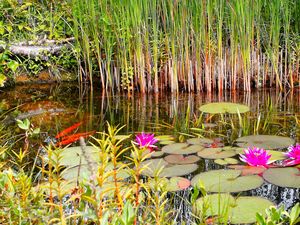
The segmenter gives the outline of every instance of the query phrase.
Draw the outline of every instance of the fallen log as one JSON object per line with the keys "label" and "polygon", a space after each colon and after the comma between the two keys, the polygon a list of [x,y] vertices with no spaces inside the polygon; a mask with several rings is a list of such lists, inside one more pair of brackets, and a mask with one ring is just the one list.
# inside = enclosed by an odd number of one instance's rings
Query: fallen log
{"label": "fallen log", "polygon": [[0,43],[0,52],[2,52],[7,49],[8,50],[12,53],[12,54],[17,55],[27,56],[31,58],[41,57],[43,60],[47,60],[49,54],[56,54],[60,52],[62,48],[71,48],[72,46],[72,42],[74,42],[76,38],[66,38],[68,39],[60,40],[61,41],[53,40],[49,40],[45,39],[36,41],[30,41],[7,44],[9,43]]}

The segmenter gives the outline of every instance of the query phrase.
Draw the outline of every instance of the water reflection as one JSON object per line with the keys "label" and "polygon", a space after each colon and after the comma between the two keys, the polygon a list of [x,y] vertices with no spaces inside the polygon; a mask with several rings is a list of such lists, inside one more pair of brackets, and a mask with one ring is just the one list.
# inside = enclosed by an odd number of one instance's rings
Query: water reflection
{"label": "water reflection", "polygon": [[[139,131],[159,131],[164,134],[179,131],[186,126],[187,121],[200,117],[199,107],[206,103],[213,102],[226,101],[247,104],[251,109],[251,116],[250,121],[254,121],[259,114],[263,119],[267,114],[271,108],[272,112],[273,122],[289,129],[275,129],[267,132],[271,134],[278,134],[290,136],[295,138],[297,142],[300,142],[300,128],[295,119],[296,117],[300,122],[300,101],[299,90],[284,92],[279,92],[271,90],[266,90],[251,92],[241,92],[233,93],[225,92],[221,95],[212,93],[190,94],[183,93],[173,94],[168,93],[153,95],[141,95],[137,93],[129,96],[125,93],[121,94],[109,94],[95,88],[93,93],[90,92],[88,87],[83,88],[76,85],[63,84],[35,85],[18,86],[15,88],[1,93],[0,100],[5,107],[1,108],[2,115],[2,119],[5,117],[9,119],[15,108],[20,113],[26,113],[26,111],[34,110],[33,106],[39,103],[47,101],[54,103],[50,107],[64,106],[65,112],[58,114],[48,115],[47,124],[44,119],[37,125],[41,126],[41,130],[49,132],[50,136],[55,134],[59,130],[73,124],[78,121],[87,121],[82,130],[102,130],[107,120],[112,124],[126,125],[124,133]],[[271,200],[277,204],[284,204],[286,208],[292,207],[299,198],[299,189],[282,188],[269,184],[265,184],[259,188],[249,192],[250,195],[259,196],[263,196]],[[182,195],[177,201],[176,205],[183,209],[184,214],[179,215],[180,219],[183,217],[187,218],[190,212],[186,202],[182,201]],[[217,165],[210,160],[203,160],[201,170],[205,170],[218,169],[223,167]],[[161,124],[166,125],[163,129],[157,130],[155,124]],[[224,135],[231,136],[230,130],[221,130],[215,129],[220,132],[228,132]],[[185,191],[184,195],[188,195]]]}

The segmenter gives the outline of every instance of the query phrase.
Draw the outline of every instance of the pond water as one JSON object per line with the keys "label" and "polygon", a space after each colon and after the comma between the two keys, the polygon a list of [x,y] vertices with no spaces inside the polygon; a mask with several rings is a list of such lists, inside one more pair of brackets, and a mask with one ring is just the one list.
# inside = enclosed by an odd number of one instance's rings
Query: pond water
{"label": "pond water", "polygon": [[[244,92],[216,94],[201,93],[197,94],[187,94],[183,93],[177,94],[166,93],[155,95],[125,94],[112,93],[108,94],[96,88],[91,94],[88,87],[80,87],[75,84],[41,84],[39,85],[31,85],[17,86],[12,89],[1,92],[0,97],[0,111],[3,122],[8,128],[16,129],[14,118],[22,119],[29,118],[34,127],[40,127],[43,141],[50,137],[54,137],[58,132],[80,121],[84,121],[83,125],[79,128],[79,132],[83,132],[95,130],[100,132],[104,129],[106,121],[114,125],[126,125],[122,132],[126,135],[142,131],[153,132],[158,135],[170,134],[182,141],[190,137],[185,134],[200,135],[217,140],[227,145],[234,144],[235,139],[241,136],[256,134],[265,134],[292,137],[296,142],[300,143],[300,101],[299,90],[284,92],[278,92],[271,90],[265,90],[248,93]],[[265,182],[262,186],[256,189],[241,193],[241,195],[262,196],[277,204],[290,208],[299,200],[299,189],[281,187]],[[240,103],[248,105],[251,112],[240,116],[236,115],[214,116],[200,113],[199,107],[206,103],[222,101]],[[189,217],[190,210],[185,203],[179,198],[174,200],[176,209],[183,212],[178,216],[178,220]],[[215,164],[213,160],[203,159],[199,162],[202,171],[208,171],[225,167]],[[182,192],[178,194],[188,196],[188,192]]]}

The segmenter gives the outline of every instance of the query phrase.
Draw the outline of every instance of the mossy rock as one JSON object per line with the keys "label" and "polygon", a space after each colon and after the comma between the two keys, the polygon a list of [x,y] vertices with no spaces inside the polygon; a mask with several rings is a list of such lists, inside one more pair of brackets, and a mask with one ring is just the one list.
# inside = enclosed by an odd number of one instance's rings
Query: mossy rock
{"label": "mossy rock", "polygon": [[259,176],[255,175],[247,176],[240,176],[242,171],[236,170],[212,170],[210,171],[201,173],[195,176],[192,180],[192,186],[200,188],[203,185],[207,191],[212,192],[238,192],[245,191],[253,189],[260,187],[263,183],[263,179]]}
{"label": "mossy rock", "polygon": [[228,102],[218,102],[216,103],[210,103],[203,105],[200,107],[200,111],[207,113],[214,114],[222,114],[226,113],[233,114],[244,113],[250,111],[250,109],[248,106],[241,104],[234,103]]}

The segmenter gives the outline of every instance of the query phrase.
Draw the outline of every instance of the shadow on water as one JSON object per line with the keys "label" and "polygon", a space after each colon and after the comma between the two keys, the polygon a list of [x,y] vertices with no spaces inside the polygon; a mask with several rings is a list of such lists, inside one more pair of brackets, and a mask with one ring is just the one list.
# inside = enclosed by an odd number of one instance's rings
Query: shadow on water
{"label": "shadow on water", "polygon": [[[92,94],[88,88],[81,88],[73,84],[53,84],[49,85],[33,85],[19,86],[1,93],[0,98],[0,112],[4,123],[12,126],[15,118],[29,118],[32,123],[46,133],[45,137],[54,137],[57,132],[79,121],[85,121],[84,125],[80,129],[84,131],[92,130],[103,131],[106,121],[114,125],[126,125],[122,132],[127,133],[132,133],[140,131],[154,132],[158,134],[175,134],[179,132],[187,132],[189,127],[195,125],[191,122],[202,116],[199,107],[205,103],[225,101],[247,104],[251,110],[251,118],[248,118],[250,125],[259,116],[264,119],[272,108],[272,126],[264,133],[294,137],[296,142],[300,142],[300,128],[296,121],[300,121],[300,101],[299,90],[285,92],[278,92],[271,90],[265,90],[248,93],[244,92],[230,93],[225,92],[221,95],[204,93],[194,94],[181,93],[177,95],[168,93],[153,95],[145,95],[135,94],[131,96],[124,94],[107,94],[96,88]],[[245,195],[261,196],[265,197],[277,204],[290,208],[299,200],[299,189],[283,188],[271,184],[265,183],[259,188],[246,192]],[[177,221],[190,218],[190,209],[186,200],[189,196],[189,191],[183,191],[175,194],[174,205],[179,212]],[[199,172],[222,168],[211,160],[202,160]],[[228,137],[228,129],[212,128],[212,133],[219,132]],[[211,121],[205,116],[205,121],[217,123],[218,117]],[[240,132],[234,135],[239,136]]]}

